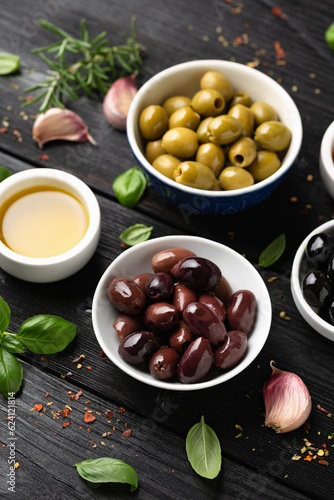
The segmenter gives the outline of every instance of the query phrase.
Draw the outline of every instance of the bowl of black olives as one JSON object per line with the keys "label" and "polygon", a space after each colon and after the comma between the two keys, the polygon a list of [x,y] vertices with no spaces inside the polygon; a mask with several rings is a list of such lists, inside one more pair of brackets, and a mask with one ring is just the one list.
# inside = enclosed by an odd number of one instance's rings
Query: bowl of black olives
{"label": "bowl of black olives", "polygon": [[323,224],[310,233],[304,240],[298,249],[293,262],[291,278],[291,289],[293,298],[300,313],[310,326],[323,336],[334,341],[334,221],[332,220]]}
{"label": "bowl of black olives", "polygon": [[92,317],[94,332],[102,350],[115,365],[128,375],[146,384],[164,389],[186,391],[208,388],[224,382],[237,375],[252,363],[261,350],[269,334],[272,316],[271,301],[265,284],[256,269],[242,256],[228,247],[208,239],[192,236],[168,236],[150,240],[127,249],[114,260],[102,275],[95,292],[92,307]]}
{"label": "bowl of black olives", "polygon": [[299,112],[292,98],[279,83],[259,70],[239,63],[221,60],[199,60],[182,63],[163,70],[152,77],[141,86],[130,105],[126,125],[128,141],[136,160],[147,176],[153,189],[187,213],[204,214],[230,214],[250,208],[264,200],[277,188],[292,166],[300,150],[302,138],[302,124]]}

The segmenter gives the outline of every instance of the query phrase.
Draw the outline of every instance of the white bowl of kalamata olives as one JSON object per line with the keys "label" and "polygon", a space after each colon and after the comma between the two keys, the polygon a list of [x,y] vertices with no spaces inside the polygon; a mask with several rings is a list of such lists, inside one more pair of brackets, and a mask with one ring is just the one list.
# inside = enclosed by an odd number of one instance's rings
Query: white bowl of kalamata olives
{"label": "white bowl of kalamata olives", "polygon": [[293,262],[291,278],[291,290],[296,306],[300,313],[310,326],[319,333],[330,340],[334,341],[334,298],[333,294],[334,276],[334,221],[331,220],[318,227],[306,237],[298,249]]}
{"label": "white bowl of kalamata olives", "polygon": [[149,385],[167,389],[184,391],[208,388],[229,380],[245,369],[257,356],[265,343],[269,333],[272,315],[271,302],[267,289],[260,275],[247,259],[228,247],[207,239],[191,236],[168,236],[150,240],[127,249],[112,262],[101,278],[94,295],[92,309],[92,318],[94,331],[101,348],[113,363],[130,376]]}
{"label": "white bowl of kalamata olives", "polygon": [[326,130],[322,139],[320,150],[320,155],[319,164],[321,177],[326,188],[329,194],[334,198],[334,120]]}
{"label": "white bowl of kalamata olives", "polygon": [[261,71],[239,63],[221,60],[198,60],[178,64],[156,74],[141,87],[131,103],[127,120],[127,135],[129,143],[135,157],[149,178],[151,186],[162,196],[189,213],[218,214],[229,214],[251,208],[269,196],[278,186],[293,164],[300,150],[302,138],[302,124],[299,112],[293,100],[279,83]]}

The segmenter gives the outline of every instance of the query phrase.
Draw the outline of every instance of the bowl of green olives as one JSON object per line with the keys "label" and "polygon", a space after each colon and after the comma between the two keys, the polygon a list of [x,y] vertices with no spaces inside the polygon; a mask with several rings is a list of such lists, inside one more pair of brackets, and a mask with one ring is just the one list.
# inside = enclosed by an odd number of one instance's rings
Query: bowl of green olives
{"label": "bowl of green olives", "polygon": [[334,297],[333,293],[334,275],[334,221],[330,220],[316,228],[303,240],[296,253],[293,263],[291,277],[291,291],[296,306],[301,315],[312,328],[328,339],[334,341]]}
{"label": "bowl of green olives", "polygon": [[322,139],[320,150],[320,157],[319,164],[321,177],[325,187],[333,199],[334,197],[334,120],[326,130]]}
{"label": "bowl of green olives", "polygon": [[272,315],[271,301],[265,284],[258,272],[245,258],[227,246],[201,237],[177,235],[156,238],[127,249],[114,260],[102,275],[95,292],[92,305],[92,322],[97,341],[112,363],[126,374],[146,384],[168,390],[188,391],[208,388],[225,382],[245,370],[255,359],[266,342],[270,330]]}
{"label": "bowl of green olives", "polygon": [[152,77],[139,89],[130,106],[127,119],[127,137],[134,156],[147,176],[150,184],[157,193],[178,206],[181,211],[197,214],[230,214],[250,208],[267,198],[278,186],[293,164],[300,150],[302,138],[302,125],[299,112],[293,100],[280,84],[260,71],[243,64],[221,60],[199,60],[182,63],[164,70]]}

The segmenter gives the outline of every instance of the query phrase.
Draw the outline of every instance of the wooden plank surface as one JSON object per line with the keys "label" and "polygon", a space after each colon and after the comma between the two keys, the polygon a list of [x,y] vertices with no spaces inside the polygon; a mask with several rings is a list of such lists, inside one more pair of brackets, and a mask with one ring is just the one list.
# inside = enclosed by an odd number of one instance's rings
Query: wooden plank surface
{"label": "wooden plank surface", "polygon": [[[332,419],[316,408],[318,404],[334,412],[333,369],[334,344],[313,331],[300,316],[293,302],[290,289],[291,266],[297,248],[306,235],[321,223],[334,217],[333,201],[325,191],[319,175],[318,160],[321,137],[334,116],[333,54],[322,37],[331,20],[332,6],[329,0],[316,5],[309,0],[279,3],[287,19],[272,15],[273,2],[181,1],[133,1],[81,0],[38,3],[21,0],[15,3],[4,1],[0,20],[1,38],[0,49],[21,54],[20,74],[0,78],[0,117],[10,123],[8,133],[0,135],[0,164],[15,172],[28,168],[46,166],[71,172],[83,180],[96,192],[102,213],[102,233],[97,252],[87,266],[73,277],[58,283],[41,285],[23,282],[0,270],[1,295],[12,309],[11,331],[15,331],[26,318],[41,313],[59,314],[78,325],[77,338],[63,353],[44,358],[26,353],[19,356],[24,368],[24,385],[17,398],[17,493],[20,498],[58,498],[66,494],[71,498],[163,498],[276,499],[330,499],[334,477],[334,463],[330,453],[328,467],[312,462],[292,460],[307,439],[317,447],[325,445],[331,452]],[[44,77],[45,65],[30,49],[55,41],[53,35],[40,28],[36,20],[41,16],[75,34],[83,17],[93,35],[105,29],[114,43],[119,43],[119,32],[129,31],[131,15],[135,15],[138,38],[145,46],[143,73],[138,79],[139,86],[160,70],[173,64],[197,58],[220,58],[245,63],[259,58],[259,69],[279,81],[295,100],[303,119],[304,137],[301,152],[292,170],[275,193],[258,207],[241,214],[214,217],[183,213],[148,188],[134,211],[119,205],[112,190],[112,182],[118,174],[135,165],[125,134],[112,129],[103,118],[101,97],[83,98],[68,106],[83,117],[99,145],[50,142],[42,152],[31,139],[31,129],[38,107],[34,105],[25,109],[26,120],[21,108],[23,89]],[[267,285],[273,305],[273,322],[268,341],[254,363],[236,378],[216,388],[198,393],[172,393],[145,386],[124,374],[101,356],[91,323],[91,306],[95,288],[103,272],[114,258],[122,252],[118,235],[136,221],[155,226],[152,237],[174,234],[194,234],[218,241],[245,255],[259,271]],[[269,363],[273,358],[281,369],[298,373],[309,388],[313,403],[309,432],[302,428],[285,435],[279,435],[264,427],[263,383],[270,377]],[[185,437],[190,427],[203,415],[216,432],[222,445],[223,469],[216,481],[203,480],[193,472],[185,454]],[[139,474],[138,492],[130,494],[126,488],[93,488],[79,478],[72,464],[79,461],[105,455],[120,458],[133,466]],[[263,248],[281,232],[286,232],[288,246],[282,258],[270,269],[258,268],[258,258]],[[51,411],[72,404],[68,390],[84,392],[74,406],[72,424],[62,429],[62,420],[52,420]],[[0,495],[6,495],[7,447],[0,447]],[[6,400],[0,399],[0,442],[8,442]],[[86,406],[99,413],[89,432],[82,418]],[[279,41],[286,52],[286,66],[276,64],[274,41]],[[87,357],[79,370],[71,361],[82,353]],[[42,403],[46,410],[42,416],[31,410],[36,403]],[[121,436],[126,422],[133,431],[129,438]],[[115,413],[109,425],[104,413],[108,407]],[[115,429],[106,439],[101,437],[119,419]],[[50,156],[47,162],[40,158],[41,152]],[[279,317],[284,310],[289,320]],[[119,407],[125,407],[125,413],[118,414]],[[20,131],[22,142],[14,132]]]}

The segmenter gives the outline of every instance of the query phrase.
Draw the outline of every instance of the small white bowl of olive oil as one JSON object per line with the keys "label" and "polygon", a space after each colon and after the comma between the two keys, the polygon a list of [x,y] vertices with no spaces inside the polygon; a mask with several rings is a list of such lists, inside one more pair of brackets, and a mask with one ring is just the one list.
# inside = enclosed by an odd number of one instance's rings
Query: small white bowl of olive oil
{"label": "small white bowl of olive oil", "polygon": [[3,270],[16,277],[27,281],[41,283],[59,281],[72,275],[78,271],[90,260],[96,249],[100,235],[100,208],[95,195],[85,183],[71,174],[59,170],[46,168],[36,168],[15,173],[0,183],[0,266]]}

